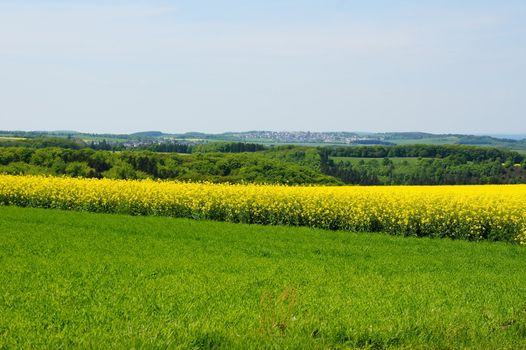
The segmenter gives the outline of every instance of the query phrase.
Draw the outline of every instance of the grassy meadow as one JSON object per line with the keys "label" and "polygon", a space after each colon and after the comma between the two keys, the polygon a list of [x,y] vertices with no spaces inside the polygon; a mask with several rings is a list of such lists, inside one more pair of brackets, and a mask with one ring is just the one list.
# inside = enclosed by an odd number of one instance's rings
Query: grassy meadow
{"label": "grassy meadow", "polygon": [[[417,165],[418,161],[421,159],[430,159],[432,158],[412,157],[387,157],[395,166],[413,166]],[[366,162],[372,161],[376,161],[380,163],[383,161],[383,158],[358,157],[330,157],[336,162],[346,162],[350,163],[354,165],[358,165],[361,161]]]}
{"label": "grassy meadow", "polygon": [[526,250],[521,246],[504,243],[453,241],[448,239],[406,238],[379,234],[355,233],[302,228],[237,224],[156,217],[141,217],[0,206],[0,348],[180,348],[189,349],[232,348],[281,348],[456,349],[526,349]]}

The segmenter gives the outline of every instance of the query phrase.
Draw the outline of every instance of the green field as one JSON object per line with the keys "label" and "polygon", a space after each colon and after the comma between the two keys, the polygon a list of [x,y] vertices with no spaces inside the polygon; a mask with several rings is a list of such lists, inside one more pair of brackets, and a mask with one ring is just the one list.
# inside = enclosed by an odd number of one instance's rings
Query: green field
{"label": "green field", "polygon": [[425,138],[409,139],[411,138],[403,139],[389,139],[388,141],[394,143],[398,145],[412,145],[417,144],[440,145],[457,144],[460,138],[456,136],[444,136],[442,137],[433,137]]}
{"label": "green field", "polygon": [[[419,159],[432,159],[430,158],[406,157],[389,157],[388,159],[392,161],[395,166],[414,166],[418,163]],[[349,162],[352,164],[357,164],[361,161],[368,162],[374,160],[378,161],[380,164],[384,158],[376,158],[354,157],[329,157],[336,162]]]}
{"label": "green field", "polygon": [[0,348],[203,348],[352,348],[513,349],[526,348],[526,249],[510,244],[391,237],[380,234],[361,234],[286,227],[271,227],[152,217],[136,217],[8,207],[0,208]]}
{"label": "green field", "polygon": [[2,136],[0,136],[0,142],[5,141],[13,141],[22,140],[26,140],[26,138],[18,137]]}

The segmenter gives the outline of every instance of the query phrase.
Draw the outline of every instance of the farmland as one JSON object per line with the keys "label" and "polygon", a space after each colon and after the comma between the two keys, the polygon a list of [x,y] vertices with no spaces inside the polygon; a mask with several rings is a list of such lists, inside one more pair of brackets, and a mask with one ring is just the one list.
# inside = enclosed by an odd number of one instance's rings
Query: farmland
{"label": "farmland", "polygon": [[474,348],[513,349],[526,347],[526,249],[509,244],[409,238],[296,228],[221,223],[183,219],[83,213],[0,206],[0,348],[22,348],[32,346],[90,348],[110,347],[127,348],[272,348]]}
{"label": "farmland", "polygon": [[[32,140],[31,147],[6,147],[0,154],[1,172],[26,175],[0,175],[0,349],[36,347],[95,348],[242,348],[362,348],[366,349],[413,348],[493,348],[511,349],[526,347],[526,234],[526,185],[426,186],[341,186],[347,174],[367,174],[372,169],[395,168],[409,172],[443,162],[434,156],[378,157],[387,152],[446,152],[444,162],[465,161],[493,164],[498,177],[507,164],[523,156],[505,151],[458,147],[320,149],[297,147],[267,149],[245,144],[211,144],[195,146],[192,153],[178,154],[147,151],[98,151],[80,148],[74,141]],[[453,183],[484,180],[479,176],[454,179]],[[377,156],[347,157],[338,154],[366,152]],[[249,152],[226,154],[242,147],[254,148]],[[432,173],[421,174],[431,180]]]}
{"label": "farmland", "polygon": [[[332,157],[330,158],[336,161],[348,161],[356,163],[358,163],[363,160],[364,161],[368,161],[373,159],[380,160],[381,162],[382,159],[375,158],[359,157]],[[409,163],[410,164],[415,164],[418,160],[423,158],[413,157],[390,157],[387,159],[389,159],[394,162],[393,163],[397,164],[402,163],[405,161]]]}
{"label": "farmland", "polygon": [[242,185],[168,182],[147,180],[143,181],[0,175],[0,204],[140,215],[152,215],[208,219],[224,221],[263,224],[304,226],[352,231],[376,231],[402,235],[457,238],[471,240],[499,240],[526,243],[526,185],[458,186],[426,186],[356,187],[314,186]]}

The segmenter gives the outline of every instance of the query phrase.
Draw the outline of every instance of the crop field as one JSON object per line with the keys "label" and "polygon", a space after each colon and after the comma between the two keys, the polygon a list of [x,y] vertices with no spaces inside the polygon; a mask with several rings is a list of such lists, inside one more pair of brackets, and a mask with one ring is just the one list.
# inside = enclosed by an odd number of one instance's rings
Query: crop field
{"label": "crop field", "polygon": [[456,241],[445,239],[410,238],[293,227],[249,225],[157,217],[139,217],[2,206],[0,213],[0,348],[202,348],[282,348],[455,349],[517,349],[526,347],[526,249],[506,243]]}
{"label": "crop field", "polygon": [[[396,166],[413,166],[417,164],[420,159],[433,159],[431,158],[405,157],[387,157]],[[378,158],[356,157],[338,157],[330,157],[336,162],[348,162],[352,164],[358,164],[362,161],[367,162],[375,160],[381,163],[383,160],[383,158]]]}
{"label": "crop field", "polygon": [[423,144],[434,144],[438,145],[447,144],[454,144],[458,143],[459,139],[457,136],[446,136],[442,137],[419,138],[415,139],[400,139],[388,140],[399,145]]}
{"label": "crop field", "polygon": [[439,237],[474,240],[497,240],[526,243],[526,185],[440,186],[387,186],[382,187],[324,186],[309,187],[301,186],[208,184],[204,183],[183,183],[146,180],[140,181],[84,179],[59,177],[21,176],[0,175],[0,204],[36,207],[80,210],[96,212],[167,216],[262,224],[304,226],[336,230],[376,232],[385,232],[397,235]]}
{"label": "crop field", "polygon": [[0,136],[0,142],[5,141],[11,141],[24,140],[27,138],[19,137],[4,136]]}

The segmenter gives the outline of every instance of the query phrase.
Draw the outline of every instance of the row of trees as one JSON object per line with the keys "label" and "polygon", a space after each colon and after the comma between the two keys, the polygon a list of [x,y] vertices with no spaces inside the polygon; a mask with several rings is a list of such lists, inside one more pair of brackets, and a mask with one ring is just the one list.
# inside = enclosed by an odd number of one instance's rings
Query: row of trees
{"label": "row of trees", "polygon": [[[0,142],[0,147],[16,147],[39,148],[57,147],[61,148],[74,149],[90,148],[96,150],[124,151],[129,150],[145,150],[164,153],[206,153],[210,152],[231,153],[258,152],[271,149],[261,144],[240,142],[228,142],[190,143],[173,140],[158,142],[127,142],[109,142],[105,140],[88,142],[73,138],[47,137],[36,137],[26,139],[12,140]],[[378,145],[374,146],[319,147],[319,151],[328,156],[340,157],[382,158],[405,157],[440,158],[454,157],[462,162],[474,161],[478,162],[483,161],[508,160],[514,163],[521,163],[526,157],[516,152],[508,149],[462,145],[399,145],[393,146]],[[289,146],[271,147],[276,150],[293,149],[304,149],[313,147]]]}
{"label": "row of trees", "polygon": [[330,147],[321,149],[327,156],[340,157],[382,158],[391,157],[409,157],[438,158],[455,157],[459,162],[464,162],[477,161],[475,162],[501,160],[502,162],[509,160],[515,163],[520,163],[526,158],[517,152],[511,150],[505,149],[485,147],[479,147],[463,145],[399,145],[395,146],[369,146],[347,147]]}
{"label": "row of trees", "polygon": [[438,185],[473,184],[526,183],[526,161],[523,161],[522,166],[517,166],[510,162],[504,164],[499,160],[488,160],[476,162],[463,162],[453,155],[445,158],[422,158],[413,163],[394,163],[388,158],[378,160],[374,159],[362,160],[356,163],[341,161],[336,162],[326,157],[322,157],[322,170],[325,174],[333,176],[348,184],[373,185]]}
{"label": "row of trees", "polygon": [[141,150],[164,153],[206,153],[210,152],[231,153],[256,152],[268,149],[263,145],[254,143],[236,142],[223,142],[193,143],[177,141],[163,141],[159,142],[149,141],[143,141],[109,142],[105,140],[86,142],[80,139],[72,138],[50,137],[33,137],[33,138],[6,140],[0,142],[0,147],[15,147],[38,148],[45,148],[54,147],[70,149],[76,149],[89,148],[95,150],[114,151]]}

